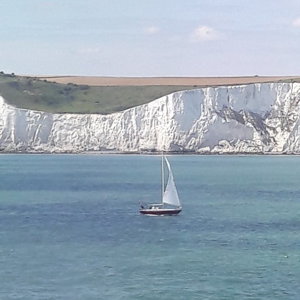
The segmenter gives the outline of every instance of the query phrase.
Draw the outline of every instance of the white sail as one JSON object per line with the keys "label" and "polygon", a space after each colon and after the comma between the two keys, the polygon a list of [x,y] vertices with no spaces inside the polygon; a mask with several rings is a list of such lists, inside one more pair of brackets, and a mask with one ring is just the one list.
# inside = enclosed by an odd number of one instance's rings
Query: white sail
{"label": "white sail", "polygon": [[165,161],[167,165],[168,171],[168,178],[165,190],[163,194],[163,198],[162,201],[163,203],[180,207],[181,206],[177,191],[170,165],[168,160],[165,157]]}

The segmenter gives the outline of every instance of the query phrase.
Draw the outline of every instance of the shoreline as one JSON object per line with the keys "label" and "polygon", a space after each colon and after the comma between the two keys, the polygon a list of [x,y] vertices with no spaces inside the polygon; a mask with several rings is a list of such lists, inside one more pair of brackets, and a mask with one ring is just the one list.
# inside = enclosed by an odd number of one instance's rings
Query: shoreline
{"label": "shoreline", "polygon": [[73,152],[28,152],[13,151],[9,152],[0,152],[0,155],[128,155],[155,156],[159,156],[163,153],[164,155],[183,156],[246,156],[244,157],[251,156],[300,156],[300,153],[292,153],[276,152],[272,153],[268,152],[262,153],[264,152],[259,152],[255,153],[251,152],[245,152],[231,153],[233,152],[225,153],[216,153],[202,152],[204,153],[196,152],[174,152],[168,151],[146,152],[137,151],[133,152],[113,151],[95,151]]}

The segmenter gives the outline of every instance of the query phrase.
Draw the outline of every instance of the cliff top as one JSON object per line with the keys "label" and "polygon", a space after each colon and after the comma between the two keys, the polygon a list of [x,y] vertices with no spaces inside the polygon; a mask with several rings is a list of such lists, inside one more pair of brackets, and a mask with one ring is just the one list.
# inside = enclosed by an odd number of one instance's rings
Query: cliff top
{"label": "cliff top", "polygon": [[38,78],[47,80],[47,81],[65,84],[72,83],[74,84],[94,86],[168,86],[191,86],[195,85],[201,87],[209,86],[232,85],[273,82],[289,80],[300,80],[300,76],[259,76],[254,76],[226,77],[107,77],[85,76],[39,76]]}
{"label": "cliff top", "polygon": [[18,76],[14,74],[5,74],[0,71],[0,95],[10,104],[16,107],[27,109],[43,111],[54,113],[90,113],[107,114],[124,110],[136,106],[150,102],[165,95],[178,91],[210,86],[231,85],[284,81],[300,81],[300,77],[285,76],[281,77],[260,77],[256,76],[248,77],[184,77],[169,77],[137,78],[131,77],[127,78],[107,77],[90,77],[58,76],[43,77]]}

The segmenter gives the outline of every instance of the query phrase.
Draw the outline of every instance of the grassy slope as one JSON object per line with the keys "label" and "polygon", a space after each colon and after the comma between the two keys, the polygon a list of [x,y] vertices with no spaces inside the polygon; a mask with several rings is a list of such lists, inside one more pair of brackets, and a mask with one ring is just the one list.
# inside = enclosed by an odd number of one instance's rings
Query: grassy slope
{"label": "grassy slope", "polygon": [[140,86],[94,86],[70,84],[60,84],[37,79],[38,78],[9,75],[0,73],[0,95],[4,97],[8,103],[17,107],[35,110],[45,111],[53,113],[97,113],[106,114],[119,111],[149,102],[160,97],[176,91],[192,89],[199,87],[195,85],[187,86],[154,85]]}
{"label": "grassy slope", "polygon": [[44,111],[55,113],[97,113],[106,114],[123,110],[132,107],[146,103],[175,91],[195,88],[197,86],[94,86],[70,84],[60,84],[36,79],[34,78],[0,74],[0,95],[3,96],[8,103],[16,107]]}

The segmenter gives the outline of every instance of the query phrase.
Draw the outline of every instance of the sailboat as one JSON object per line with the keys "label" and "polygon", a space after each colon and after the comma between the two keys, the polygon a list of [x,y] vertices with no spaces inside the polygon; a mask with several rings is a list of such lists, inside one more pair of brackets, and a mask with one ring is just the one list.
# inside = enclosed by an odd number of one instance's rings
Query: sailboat
{"label": "sailboat", "polygon": [[[170,164],[167,158],[163,154],[162,156],[161,163],[162,197],[161,203],[150,204],[145,207],[141,204],[140,213],[146,215],[176,215],[180,213],[182,209],[180,201],[178,195],[171,168]],[[165,165],[167,168],[167,179],[165,185]]]}

